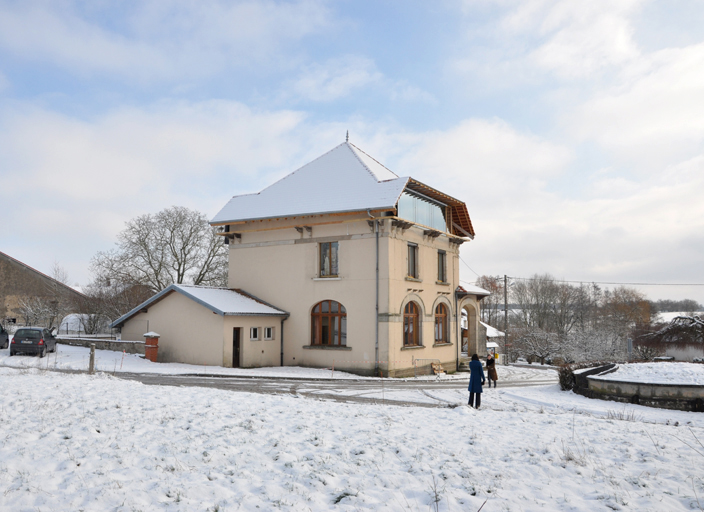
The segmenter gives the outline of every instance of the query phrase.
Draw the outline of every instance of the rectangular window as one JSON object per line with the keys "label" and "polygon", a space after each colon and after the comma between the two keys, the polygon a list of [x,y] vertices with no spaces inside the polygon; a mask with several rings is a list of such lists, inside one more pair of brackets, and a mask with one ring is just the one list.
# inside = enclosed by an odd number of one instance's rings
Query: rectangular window
{"label": "rectangular window", "polygon": [[327,242],[320,244],[320,253],[319,257],[320,263],[320,277],[338,277],[338,242]]}
{"label": "rectangular window", "polygon": [[417,279],[419,278],[418,265],[418,245],[410,243],[408,245],[408,277]]}
{"label": "rectangular window", "polygon": [[260,338],[260,328],[258,327],[253,327],[251,328],[250,329],[250,340],[254,341],[255,340],[259,340]]}
{"label": "rectangular window", "polygon": [[446,252],[439,249],[438,254],[438,281],[443,282],[443,283],[447,282],[447,271]]}
{"label": "rectangular window", "polygon": [[274,338],[274,328],[272,327],[265,327],[264,330],[264,339],[267,340],[273,340]]}

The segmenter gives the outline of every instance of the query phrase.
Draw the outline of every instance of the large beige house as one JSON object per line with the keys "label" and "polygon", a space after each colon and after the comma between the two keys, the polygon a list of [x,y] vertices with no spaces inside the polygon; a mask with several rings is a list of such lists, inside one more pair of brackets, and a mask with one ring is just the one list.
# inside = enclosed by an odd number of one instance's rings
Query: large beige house
{"label": "large beige house", "polygon": [[[249,294],[272,309],[270,317],[247,316],[247,310],[222,315],[210,308],[209,314],[197,315],[188,311],[208,307],[176,292],[183,304],[171,306],[168,313],[147,329],[145,323],[155,310],[146,303],[114,323],[125,333],[152,330],[161,333],[160,347],[168,345],[169,360],[200,363],[206,360],[228,366],[256,366],[271,364],[334,368],[361,374],[409,375],[427,368],[431,362],[439,362],[449,371],[457,370],[464,336],[469,353],[486,353],[486,341],[478,319],[479,301],[489,293],[481,288],[459,285],[459,246],[475,237],[465,203],[412,178],[399,176],[347,141],[256,194],[234,196],[212,220],[229,246],[229,289]],[[221,316],[228,321],[217,319],[217,341],[211,344],[178,332],[184,322],[201,329]],[[267,343],[279,349],[277,361],[258,356],[269,352]],[[468,321],[464,330],[459,320],[464,309]],[[173,324],[169,336],[162,335],[167,323]],[[274,325],[273,318],[281,318],[280,325]],[[269,326],[269,339],[262,335]]]}

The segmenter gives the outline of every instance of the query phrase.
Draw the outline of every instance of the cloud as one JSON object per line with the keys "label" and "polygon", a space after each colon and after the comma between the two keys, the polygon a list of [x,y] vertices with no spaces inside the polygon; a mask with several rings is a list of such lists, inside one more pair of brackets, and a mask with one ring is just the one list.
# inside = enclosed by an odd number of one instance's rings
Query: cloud
{"label": "cloud", "polygon": [[582,104],[566,111],[560,122],[578,139],[595,141],[622,161],[628,161],[635,172],[657,172],[674,161],[689,159],[704,150],[704,43],[681,48],[664,49],[645,56],[622,70],[615,85],[597,92]]}
{"label": "cloud", "polygon": [[377,70],[373,61],[364,57],[350,55],[331,60],[321,64],[314,63],[304,68],[297,79],[288,86],[286,92],[305,99],[318,102],[329,102],[343,98],[356,91],[371,85],[380,83],[383,79],[383,75]]}
{"label": "cloud", "polygon": [[[616,2],[608,0],[594,0],[586,2],[575,2],[571,0],[508,0],[504,1],[466,0],[463,4],[463,13],[467,23],[465,44],[450,62],[448,68],[462,74],[476,75],[483,80],[478,84],[489,90],[518,88],[538,84],[552,87],[564,83],[574,86],[583,86],[584,79],[589,82],[606,77],[611,73],[639,56],[640,51],[634,40],[633,19],[646,0],[627,0]],[[487,5],[492,6],[489,10],[490,22],[477,26],[474,20],[487,10]]]}
{"label": "cloud", "polygon": [[594,0],[587,2],[575,2],[570,0],[534,1],[523,2],[503,19],[501,24],[505,31],[538,39],[538,44],[529,51],[529,58],[533,64],[557,74],[562,78],[580,78],[589,77],[606,68],[623,64],[637,56],[639,52],[633,40],[632,16],[643,0],[630,0],[615,2],[608,0]]}
{"label": "cloud", "polygon": [[229,66],[255,62],[260,70],[276,51],[285,52],[289,45],[329,24],[328,10],[322,2],[315,0],[281,3],[270,1],[223,2],[216,0],[205,0],[198,2],[164,2],[149,0],[130,5],[86,4],[76,1],[67,0],[60,2],[31,1],[0,5],[0,47],[10,54],[34,61],[49,63],[79,74],[102,74],[147,82],[188,78],[192,80],[221,71]]}

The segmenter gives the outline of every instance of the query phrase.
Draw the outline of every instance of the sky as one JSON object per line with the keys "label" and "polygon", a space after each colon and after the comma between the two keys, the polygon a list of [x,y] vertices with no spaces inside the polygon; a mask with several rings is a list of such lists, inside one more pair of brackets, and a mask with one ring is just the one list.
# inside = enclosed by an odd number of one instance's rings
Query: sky
{"label": "sky", "polygon": [[[214,216],[230,196],[259,190],[344,141],[345,137],[401,176],[411,176],[467,202],[477,238],[462,246],[462,280],[471,284],[480,274],[525,277],[544,272],[568,281],[703,284],[704,275],[704,3],[686,0],[531,0],[223,1],[0,0],[0,250],[48,274],[55,262],[67,270],[72,285],[91,282],[90,261],[97,252],[111,249],[128,219],[179,204]],[[652,299],[694,299],[704,303],[704,286],[639,286]]]}

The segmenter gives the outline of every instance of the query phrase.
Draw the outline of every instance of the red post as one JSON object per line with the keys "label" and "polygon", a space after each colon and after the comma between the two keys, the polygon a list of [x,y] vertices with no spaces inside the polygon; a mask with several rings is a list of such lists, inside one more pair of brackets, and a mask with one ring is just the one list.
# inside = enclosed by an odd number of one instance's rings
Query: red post
{"label": "red post", "polygon": [[160,335],[154,332],[150,332],[143,335],[145,338],[145,358],[153,362],[157,362],[158,350],[158,343]]}

